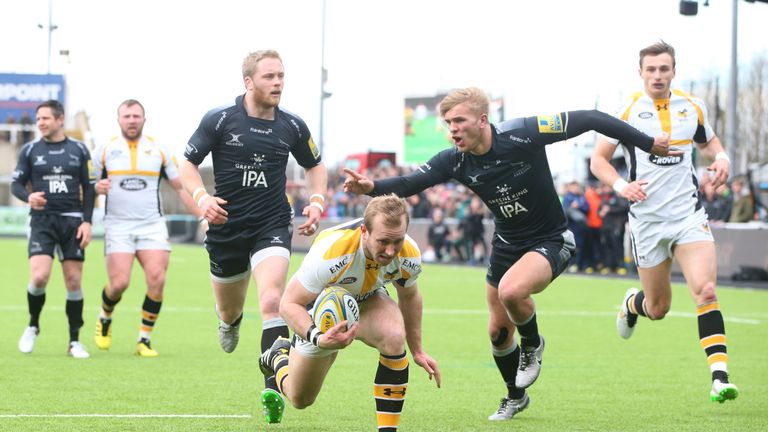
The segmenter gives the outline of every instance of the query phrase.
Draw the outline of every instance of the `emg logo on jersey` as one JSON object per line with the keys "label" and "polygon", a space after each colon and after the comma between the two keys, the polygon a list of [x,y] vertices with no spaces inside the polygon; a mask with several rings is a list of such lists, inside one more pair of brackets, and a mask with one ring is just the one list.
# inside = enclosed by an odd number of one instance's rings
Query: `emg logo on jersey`
{"label": "emg logo on jersey", "polygon": [[119,185],[123,190],[132,191],[137,191],[145,189],[147,187],[147,183],[143,179],[135,178],[126,178],[121,181]]}
{"label": "emg logo on jersey", "polygon": [[671,166],[679,164],[683,161],[683,155],[675,156],[665,156],[649,155],[649,161],[654,164],[660,166]]}

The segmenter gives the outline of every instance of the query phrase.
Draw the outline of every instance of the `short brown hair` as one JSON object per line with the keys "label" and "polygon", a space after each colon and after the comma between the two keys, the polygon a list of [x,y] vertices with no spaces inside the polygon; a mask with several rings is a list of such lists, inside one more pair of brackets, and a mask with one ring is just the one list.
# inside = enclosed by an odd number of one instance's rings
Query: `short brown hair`
{"label": "short brown hair", "polygon": [[282,60],[278,52],[274,50],[260,50],[248,54],[243,61],[242,70],[243,78],[250,77],[253,75],[257,67],[258,62],[265,58],[274,58],[278,60],[282,63]]}
{"label": "short brown hair", "polygon": [[364,213],[364,224],[367,230],[371,232],[373,225],[373,219],[378,215],[383,215],[383,223],[389,227],[399,227],[402,222],[402,216],[405,215],[406,229],[409,223],[408,207],[404,199],[393,194],[389,194],[373,198],[368,204]]}
{"label": "short brown hair", "polygon": [[447,111],[462,103],[467,103],[470,109],[477,114],[488,114],[490,102],[488,97],[484,91],[476,87],[468,87],[470,88],[456,89],[450,92],[440,103],[439,108],[441,116],[444,116]]}
{"label": "short brown hair", "polygon": [[36,109],[36,113],[42,108],[50,108],[55,119],[61,118],[65,113],[63,105],[59,101],[51,99],[43,102],[38,105]]}
{"label": "short brown hair", "polygon": [[128,99],[124,101],[118,106],[118,114],[119,116],[119,111],[122,106],[128,107],[128,108],[132,106],[137,105],[142,109],[142,113],[145,114],[145,110],[142,104],[138,101],[134,99]]}
{"label": "short brown hair", "polygon": [[672,59],[674,68],[676,63],[675,56],[675,49],[670,45],[662,40],[644,48],[640,50],[639,55],[639,63],[641,70],[643,66],[643,60],[645,56],[655,56],[666,53],[670,55]]}

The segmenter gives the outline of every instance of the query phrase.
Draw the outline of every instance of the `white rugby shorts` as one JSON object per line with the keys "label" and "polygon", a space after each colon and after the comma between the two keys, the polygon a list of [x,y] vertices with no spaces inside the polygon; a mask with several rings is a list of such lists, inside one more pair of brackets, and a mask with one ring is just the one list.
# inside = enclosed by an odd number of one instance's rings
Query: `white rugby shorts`
{"label": "white rugby shorts", "polygon": [[705,241],[715,242],[705,212],[702,207],[693,214],[683,219],[672,221],[648,222],[637,220],[630,212],[629,219],[632,251],[636,265],[640,268],[649,268],[657,266],[666,260],[673,257],[672,249],[674,245]]}
{"label": "white rugby shorts", "polygon": [[164,219],[159,219],[154,221],[112,220],[105,220],[105,254],[116,253],[134,253],[138,250],[171,250],[168,230]]}

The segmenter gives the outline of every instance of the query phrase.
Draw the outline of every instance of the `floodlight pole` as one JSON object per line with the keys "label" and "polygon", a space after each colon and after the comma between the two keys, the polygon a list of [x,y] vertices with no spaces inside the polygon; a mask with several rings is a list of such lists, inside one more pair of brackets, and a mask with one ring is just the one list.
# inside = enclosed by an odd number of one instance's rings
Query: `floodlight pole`
{"label": "floodlight pole", "polygon": [[726,128],[726,138],[725,147],[727,151],[731,156],[735,156],[735,152],[737,144],[738,114],[737,109],[738,87],[738,71],[737,50],[738,20],[738,0],[732,0],[732,18],[731,41],[730,76],[727,105]]}
{"label": "floodlight pole", "polygon": [[47,74],[51,74],[51,65],[52,35],[53,31],[57,29],[57,26],[54,26],[52,20],[52,0],[49,0],[48,3],[49,8],[48,31],[48,38],[47,53],[48,57],[47,62]]}
{"label": "floodlight pole", "polygon": [[326,13],[326,0],[322,0],[321,43],[321,74],[320,97],[319,124],[318,133],[318,147],[321,154],[322,154],[324,145],[324,102],[326,98],[326,92],[325,87],[327,76],[327,72],[325,68],[324,58],[325,50],[325,35]]}

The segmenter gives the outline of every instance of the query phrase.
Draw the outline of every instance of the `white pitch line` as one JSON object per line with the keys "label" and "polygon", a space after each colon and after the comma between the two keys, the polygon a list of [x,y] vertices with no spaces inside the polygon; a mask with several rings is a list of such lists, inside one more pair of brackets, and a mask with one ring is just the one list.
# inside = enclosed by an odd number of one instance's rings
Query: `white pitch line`
{"label": "white pitch line", "polygon": [[[542,316],[564,316],[587,317],[611,317],[616,315],[615,311],[560,310],[540,310],[536,312]],[[423,314],[448,315],[487,315],[488,311],[484,309],[424,309]],[[212,307],[163,307],[162,312],[193,313],[214,313]],[[763,322],[759,319],[729,316],[726,314],[723,321],[734,323],[743,324],[758,325]],[[1,305],[0,311],[15,312],[27,312],[27,306],[17,305]],[[691,312],[669,311],[666,317],[685,318],[697,318],[696,314]],[[44,308],[47,310],[58,311],[65,311],[62,306],[52,306]],[[768,317],[767,313],[750,313],[747,315],[761,317]],[[86,308],[92,310],[98,310],[98,307]]]}
{"label": "white pitch line", "polygon": [[[617,312],[609,311],[562,310],[537,310],[537,314],[543,316],[568,316],[591,317],[614,317]],[[470,310],[458,309],[424,309],[423,314],[453,315],[487,315],[488,311],[481,309]],[[761,320],[747,318],[725,316],[723,321],[735,323],[757,325],[761,324]],[[667,313],[667,317],[686,318],[696,318],[697,314],[686,312],[671,311]]]}
{"label": "white pitch line", "polygon": [[253,417],[247,414],[239,415],[193,414],[0,414],[0,418],[212,418],[219,419],[221,418],[246,419]]}

